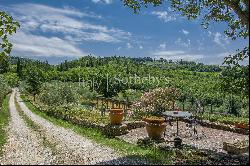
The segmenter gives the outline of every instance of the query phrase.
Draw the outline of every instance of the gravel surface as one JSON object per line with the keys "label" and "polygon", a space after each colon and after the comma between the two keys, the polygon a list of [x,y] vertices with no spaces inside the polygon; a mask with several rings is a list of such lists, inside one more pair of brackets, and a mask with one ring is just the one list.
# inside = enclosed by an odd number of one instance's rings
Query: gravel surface
{"label": "gravel surface", "polygon": [[140,160],[130,159],[124,156],[122,156],[116,153],[112,149],[105,147],[93,142],[92,141],[81,136],[77,134],[71,130],[56,126],[50,122],[31,112],[21,100],[17,91],[17,100],[25,114],[37,124],[39,125],[45,134],[47,139],[53,147],[55,157],[58,164],[86,164],[90,165],[95,164],[103,164],[101,165],[114,164],[146,164],[145,162]]}
{"label": "gravel surface", "polygon": [[41,139],[37,137],[37,134],[26,126],[25,122],[22,120],[17,111],[14,102],[15,91],[14,90],[10,98],[9,104],[9,108],[11,116],[10,123],[7,129],[8,133],[8,138],[7,142],[4,146],[3,151],[3,155],[0,159],[0,165],[30,165],[53,164],[54,160],[51,149],[46,147],[43,147]]}
{"label": "gravel surface", "polygon": [[[218,152],[224,152],[222,148],[223,148],[223,142],[232,142],[246,140],[250,141],[249,140],[249,136],[247,135],[243,135],[236,133],[220,130],[205,127],[201,126],[197,126],[197,133],[198,131],[197,137],[193,135],[193,131],[188,128],[184,122],[179,122],[179,136],[183,139],[183,143],[199,149],[205,149],[212,150]],[[139,128],[131,131],[126,135],[119,136],[119,138],[124,140],[127,142],[135,144],[137,143],[138,139],[143,139],[147,137],[147,133],[145,128]],[[172,123],[175,125],[173,126],[167,125],[166,131],[165,140],[171,141],[174,140],[176,132],[176,123]],[[171,146],[174,143],[170,143]]]}

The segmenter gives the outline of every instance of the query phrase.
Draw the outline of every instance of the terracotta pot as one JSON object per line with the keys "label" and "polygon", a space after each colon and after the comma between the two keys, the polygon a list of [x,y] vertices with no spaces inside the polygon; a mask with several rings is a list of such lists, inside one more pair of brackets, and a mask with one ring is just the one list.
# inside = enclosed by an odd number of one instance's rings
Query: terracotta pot
{"label": "terracotta pot", "polygon": [[249,124],[243,123],[235,123],[235,126],[236,128],[249,129]]}
{"label": "terracotta pot", "polygon": [[149,116],[151,117],[144,117],[143,120],[144,121],[148,123],[151,123],[160,124],[164,123],[165,119],[161,117],[153,116]]}
{"label": "terracotta pot", "polygon": [[109,115],[111,122],[111,124],[116,125],[120,125],[122,122],[124,115],[124,110],[122,109],[110,109],[109,111]]}
{"label": "terracotta pot", "polygon": [[152,139],[160,139],[162,136],[166,128],[166,123],[162,122],[164,123],[152,123],[146,122],[146,130],[148,134],[148,136]]}

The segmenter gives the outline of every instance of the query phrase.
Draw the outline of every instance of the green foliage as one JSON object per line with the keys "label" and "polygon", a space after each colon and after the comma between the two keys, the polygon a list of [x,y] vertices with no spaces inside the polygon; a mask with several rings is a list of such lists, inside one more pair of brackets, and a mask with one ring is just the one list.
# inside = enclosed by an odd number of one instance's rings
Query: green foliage
{"label": "green foliage", "polygon": [[243,67],[245,66],[239,67],[241,66],[237,66],[233,67],[228,67],[223,70],[220,76],[220,85],[222,92],[230,94],[236,94],[246,96],[250,95],[249,94],[249,66]]}
{"label": "green foliage", "polygon": [[[244,99],[248,98],[248,67],[241,66],[233,67],[227,67],[215,65],[207,65],[199,63],[184,61],[179,61],[175,62],[162,59],[157,60],[147,57],[143,58],[113,57],[106,57],[103,58],[87,56],[76,60],[65,62],[59,65],[50,65],[44,62],[20,58],[11,57],[10,62],[15,70],[19,60],[22,67],[22,80],[29,77],[33,79],[27,71],[32,71],[32,66],[43,73],[42,82],[50,82],[54,80],[61,81],[65,83],[70,82],[74,83],[73,87],[79,87],[72,91],[76,94],[79,94],[80,98],[74,101],[83,105],[90,109],[93,104],[93,99],[97,96],[112,97],[121,100],[127,100],[131,102],[139,100],[142,94],[147,91],[161,87],[173,87],[179,90],[181,95],[177,102],[178,106],[184,110],[191,110],[189,111],[201,110],[213,112],[214,111],[226,112],[228,109],[226,105],[228,96],[232,94],[237,97]],[[25,87],[26,91],[29,87],[26,79],[26,85],[22,82],[20,87]],[[247,109],[247,107],[239,107],[239,113]],[[242,105],[246,104],[245,100],[242,100]],[[60,66],[66,70],[60,71]]]}
{"label": "green foliage", "polygon": [[68,83],[58,82],[55,81],[51,83],[44,83],[41,87],[40,92],[38,96],[39,100],[45,104],[49,106],[53,106],[55,107],[63,105],[78,103],[80,98],[79,94],[77,93],[78,89],[78,86],[74,84],[70,83]]}
{"label": "green foliage", "polygon": [[[88,110],[84,108],[81,107],[81,106],[68,103],[68,104],[63,103],[62,105],[56,105],[59,103],[55,103],[55,105],[47,105],[47,103],[44,103],[42,98],[39,94],[39,97],[37,101],[32,103],[38,108],[38,109],[44,112],[48,115],[53,116],[60,119],[64,119],[70,121],[75,121],[77,120],[86,122],[94,124],[108,124],[110,121],[108,116],[101,116],[101,113],[97,111],[92,110]],[[27,98],[23,96],[22,96],[22,98]],[[44,101],[47,102],[47,101],[48,100]]]}
{"label": "green foliage", "polygon": [[0,47],[0,74],[6,72],[8,69],[8,56],[10,53],[12,48],[12,44],[8,41],[9,35],[11,35],[14,33],[16,33],[17,28],[21,27],[20,26],[19,23],[13,20],[13,18],[3,11],[0,11]]}
{"label": "green foliage", "polygon": [[212,122],[218,122],[226,124],[234,125],[236,123],[244,123],[249,124],[249,118],[239,117],[238,117],[231,115],[225,115],[213,114],[209,113],[205,113],[201,115],[197,115],[201,118],[205,120],[208,120]]}
{"label": "green foliage", "polygon": [[36,94],[38,94],[40,90],[42,84],[45,80],[45,76],[44,72],[40,69],[35,67],[36,66],[29,66],[26,70],[26,74],[27,92],[31,93],[34,97],[34,101],[35,99]]}
{"label": "green foliage", "polygon": [[0,75],[0,112],[1,110],[2,102],[5,97],[11,90],[8,84],[3,75]]}
{"label": "green foliage", "polygon": [[85,87],[77,83],[73,83],[69,82],[65,83],[56,81],[54,81],[50,83],[44,83],[41,87],[37,102],[36,102],[41,110],[43,110],[50,115],[52,115],[58,118],[64,119],[67,118],[75,119],[76,118],[94,123],[108,123],[109,121],[107,117],[102,117],[100,113],[100,112],[93,111],[91,110],[87,110],[81,106],[82,104],[86,105],[87,104],[89,105],[95,97],[96,96],[96,92],[91,92],[88,87]]}
{"label": "green foliage", "polygon": [[92,91],[87,87],[78,83],[66,82],[66,83],[58,81],[53,81],[51,82],[47,82],[42,85],[38,96],[39,100],[46,105],[55,107],[59,106],[68,105],[80,104],[84,103],[88,103],[92,102],[92,100],[96,98],[97,94],[95,91]]}
{"label": "green foliage", "polygon": [[[2,148],[5,143],[6,143],[7,139],[6,127],[7,127],[10,116],[10,113],[8,108],[9,98],[11,96],[6,96],[3,101],[2,109],[0,109],[0,134],[1,132],[0,137],[0,157],[2,154]],[[0,85],[1,88],[1,84]],[[1,80],[0,82],[1,83]]]}
{"label": "green foliage", "polygon": [[148,5],[158,6],[162,4],[164,0],[123,0],[124,5],[129,7],[133,9],[135,13],[139,12],[142,6],[147,7],[148,7]]}
{"label": "green foliage", "polygon": [[225,57],[224,65],[225,64],[233,66],[238,67],[240,66],[240,62],[241,62],[249,57],[249,47],[245,47],[244,49],[240,51],[241,50],[237,50],[238,53],[234,55],[230,55],[227,57]]}
{"label": "green foliage", "polygon": [[4,74],[5,80],[7,81],[8,85],[12,87],[13,88],[14,87],[18,87],[19,83],[19,78],[17,74],[16,73],[12,73],[8,72]]}
{"label": "green foliage", "polygon": [[2,55],[0,55],[0,74],[6,73],[9,69],[9,67],[8,56]]}
{"label": "green foliage", "polygon": [[240,103],[241,103],[241,99],[239,98],[234,97],[236,96],[230,96],[227,100],[226,105],[227,110],[228,108],[228,113],[229,113],[235,116],[239,116],[240,114],[240,112],[239,112],[241,108],[242,107]]}
{"label": "green foliage", "polygon": [[29,94],[29,92],[27,91],[28,87],[28,86],[27,82],[23,81],[20,81],[19,86],[18,88],[21,93],[24,94]]}
{"label": "green foliage", "polygon": [[20,58],[18,58],[17,63],[16,71],[17,75],[21,78],[23,75],[23,71],[22,70],[23,66],[22,66]]}
{"label": "green foliage", "polygon": [[139,99],[142,95],[143,94],[140,90],[128,89],[123,92],[119,92],[117,96],[115,98],[121,101],[134,102]]}
{"label": "green foliage", "polygon": [[90,90],[91,89],[87,86],[75,83],[74,86],[76,89],[76,94],[78,94],[80,100],[81,100],[80,104],[84,105],[85,107],[87,106],[89,108],[93,106],[94,104],[93,105],[93,100],[95,100],[98,95],[98,93],[96,91]]}

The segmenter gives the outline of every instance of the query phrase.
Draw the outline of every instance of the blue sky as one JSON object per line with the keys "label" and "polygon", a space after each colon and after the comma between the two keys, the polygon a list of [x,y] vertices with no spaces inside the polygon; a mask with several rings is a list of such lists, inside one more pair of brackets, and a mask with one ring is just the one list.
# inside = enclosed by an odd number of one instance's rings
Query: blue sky
{"label": "blue sky", "polygon": [[51,63],[55,64],[67,59],[73,59],[88,55],[101,56],[111,56],[115,55],[120,56],[161,58],[176,60],[184,59],[209,64],[222,64],[224,56],[229,54],[234,53],[236,49],[240,49],[249,44],[247,40],[240,39],[233,41],[225,36],[223,31],[227,28],[225,24],[219,23],[211,24],[208,30],[202,28],[200,20],[190,21],[176,13],[172,11],[167,2],[158,7],[143,8],[139,14],[134,14],[132,10],[124,6],[120,0],[38,0],[34,1],[24,0],[0,0],[0,10],[6,11],[21,23],[21,28],[11,39],[14,45],[12,55],[47,60]]}

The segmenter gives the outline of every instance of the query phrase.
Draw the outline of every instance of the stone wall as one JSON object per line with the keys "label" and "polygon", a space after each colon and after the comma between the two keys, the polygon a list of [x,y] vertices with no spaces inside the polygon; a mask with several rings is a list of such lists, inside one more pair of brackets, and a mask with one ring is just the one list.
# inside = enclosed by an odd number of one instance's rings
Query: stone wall
{"label": "stone wall", "polygon": [[68,115],[63,117],[60,115],[53,114],[53,112],[50,112],[43,108],[42,108],[36,103],[32,101],[31,102],[32,104],[41,111],[46,113],[47,115],[52,116],[59,119],[62,119],[77,125],[89,128],[97,129],[101,131],[104,135],[106,135],[110,137],[113,137],[126,134],[130,131],[128,130],[130,130],[143,127],[145,126],[145,123],[141,121],[126,121],[124,122],[120,125],[110,125],[112,124],[105,125],[100,123],[96,123],[82,119],[74,117]]}
{"label": "stone wall", "polygon": [[[199,125],[215,129],[227,131],[233,132],[245,135],[249,135],[249,130],[240,128],[236,128],[236,127],[232,125],[228,125],[216,122],[212,122],[203,120],[197,120],[197,121]],[[187,119],[183,119],[180,121],[189,122],[191,121]]]}

